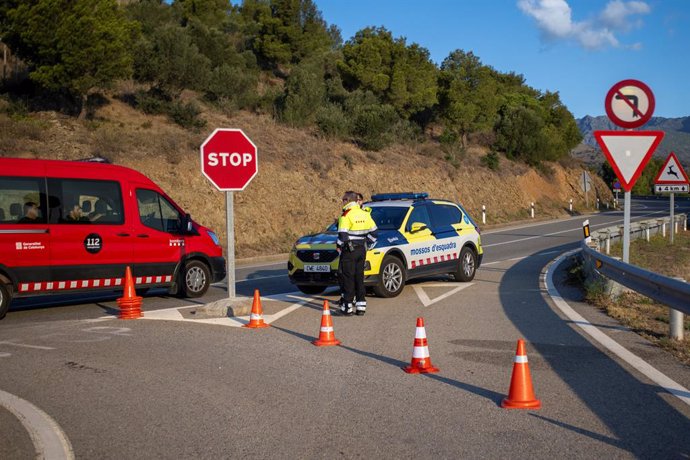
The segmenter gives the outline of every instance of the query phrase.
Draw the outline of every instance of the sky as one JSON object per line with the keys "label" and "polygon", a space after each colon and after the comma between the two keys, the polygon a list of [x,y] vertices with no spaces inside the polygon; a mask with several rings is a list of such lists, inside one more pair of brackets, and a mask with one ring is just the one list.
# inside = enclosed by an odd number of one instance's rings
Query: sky
{"label": "sky", "polygon": [[607,1],[587,0],[314,0],[325,21],[340,28],[344,42],[353,37],[357,31],[369,26],[386,27],[396,38],[404,37],[408,44],[416,43],[430,51],[431,58],[438,66],[454,50],[472,51],[484,64],[502,72],[514,72],[524,76],[526,84],[540,91],[558,92],[562,101],[576,118],[605,115],[604,100],[609,89],[620,80],[635,79],[644,82],[653,92],[656,104],[654,116],[673,118],[690,116],[690,0]]}

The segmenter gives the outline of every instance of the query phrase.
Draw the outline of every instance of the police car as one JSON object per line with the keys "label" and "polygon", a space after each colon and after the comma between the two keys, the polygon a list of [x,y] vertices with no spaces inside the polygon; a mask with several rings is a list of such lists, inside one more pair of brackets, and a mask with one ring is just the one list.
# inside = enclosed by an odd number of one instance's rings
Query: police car
{"label": "police car", "polygon": [[[378,228],[378,242],[367,253],[365,268],[365,282],[379,297],[394,297],[400,294],[407,280],[424,276],[443,274],[452,274],[456,280],[466,282],[473,279],[483,257],[479,228],[461,205],[445,200],[429,199],[427,193],[389,193],[376,195],[362,207],[371,209],[371,215]],[[288,273],[290,281],[306,294],[319,294],[329,286],[338,285],[338,271],[339,255],[336,249],[337,227],[335,222],[322,233],[306,235],[297,240],[290,254],[288,262]]]}

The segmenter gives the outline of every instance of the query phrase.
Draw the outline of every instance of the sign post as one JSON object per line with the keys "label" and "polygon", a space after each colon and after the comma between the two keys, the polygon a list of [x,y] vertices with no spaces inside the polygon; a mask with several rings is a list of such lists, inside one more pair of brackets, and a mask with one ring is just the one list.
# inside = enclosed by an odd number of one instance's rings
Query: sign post
{"label": "sign post", "polygon": [[257,148],[241,129],[232,129],[218,128],[203,142],[200,148],[202,173],[218,190],[226,192],[227,254],[226,260],[227,270],[228,298],[234,300],[236,296],[235,275],[234,203],[233,191],[243,191],[258,172],[258,153]]}
{"label": "sign post", "polygon": [[674,243],[675,224],[674,219],[674,192],[688,192],[690,185],[690,181],[682,166],[678,160],[674,152],[671,152],[656,177],[655,182],[655,193],[670,193],[670,244]]}
{"label": "sign post", "polygon": [[[631,198],[631,190],[646,165],[664,136],[664,132],[658,131],[595,131],[594,135],[597,141],[617,176],[625,192],[624,215],[623,262],[629,263]],[[640,127],[650,120],[655,108],[655,100],[651,89],[645,84],[637,80],[624,80],[615,84],[608,92],[605,99],[605,106],[607,114],[611,121],[622,128],[629,130]]]}

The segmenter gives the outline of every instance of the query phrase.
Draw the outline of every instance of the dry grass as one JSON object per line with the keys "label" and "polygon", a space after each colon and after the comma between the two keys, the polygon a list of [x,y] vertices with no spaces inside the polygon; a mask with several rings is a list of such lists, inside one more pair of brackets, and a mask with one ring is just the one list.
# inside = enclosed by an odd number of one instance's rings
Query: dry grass
{"label": "dry grass", "polygon": [[[651,342],[665,349],[682,362],[690,365],[690,332],[690,318],[686,317],[684,324],[686,340],[678,341],[669,338],[669,307],[657,303],[646,297],[636,293],[626,293],[613,300],[592,288],[587,294],[588,301],[605,311],[608,315],[616,319]],[[675,235],[674,245],[669,245],[668,237],[657,236],[650,238],[650,242],[643,240],[632,240],[630,250],[630,262],[654,272],[669,276],[690,279],[690,232],[681,232]],[[621,245],[614,245],[611,249],[612,256],[620,256],[622,251]]]}
{"label": "dry grass", "polygon": [[[487,225],[529,219],[529,201],[537,201],[537,218],[563,216],[567,200],[585,201],[577,188],[579,169],[567,170],[555,164],[553,177],[543,177],[524,165],[501,158],[500,169],[496,172],[480,165],[479,160],[487,149],[471,146],[454,167],[445,158],[438,142],[429,141],[419,144],[393,145],[379,152],[364,152],[351,143],[322,138],[309,131],[282,126],[269,116],[240,112],[227,113],[204,105],[199,101],[207,128],[201,131],[186,130],[169,122],[166,117],[145,115],[115,97],[110,97],[104,105],[98,108],[92,121],[81,121],[52,112],[30,113],[25,120],[13,120],[0,114],[0,155],[34,157],[70,160],[99,155],[142,172],[156,182],[197,221],[215,230],[225,243],[225,194],[217,191],[200,173],[199,146],[215,127],[241,128],[257,145],[259,153],[259,173],[244,191],[234,194],[235,212],[236,256],[240,258],[288,252],[297,236],[325,228],[339,212],[339,198],[344,190],[358,190],[367,197],[380,192],[424,191],[435,197],[460,201],[475,219],[481,221],[482,204],[487,207]],[[602,198],[612,196],[602,183]],[[125,93],[134,89],[126,86],[120,89]],[[40,130],[27,123],[39,123]]]}

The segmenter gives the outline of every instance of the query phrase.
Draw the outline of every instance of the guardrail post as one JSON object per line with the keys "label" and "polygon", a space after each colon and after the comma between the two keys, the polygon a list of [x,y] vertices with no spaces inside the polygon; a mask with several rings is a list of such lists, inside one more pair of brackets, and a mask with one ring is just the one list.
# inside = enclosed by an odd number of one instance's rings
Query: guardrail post
{"label": "guardrail post", "polygon": [[530,206],[531,206],[530,212],[531,214],[531,218],[534,218],[534,202],[531,202]]}
{"label": "guardrail post", "polygon": [[572,204],[573,200],[571,198],[569,201],[569,211],[571,212],[573,211],[573,207]]}
{"label": "guardrail post", "polygon": [[666,221],[662,222],[662,236],[665,237],[666,237],[666,222],[664,222]]}
{"label": "guardrail post", "polygon": [[484,205],[482,205],[482,223],[485,224],[486,224],[486,206]]}
{"label": "guardrail post", "polygon": [[599,198],[597,198],[596,203],[596,209],[599,210],[600,206],[600,202]]}
{"label": "guardrail post", "polygon": [[[669,335],[671,339],[678,340],[684,340],[684,316],[682,312],[669,308]],[[677,280],[685,282],[683,278],[676,277]]]}
{"label": "guardrail post", "polygon": [[610,253],[610,245],[611,237],[610,232],[608,232],[606,240],[606,254],[609,255]]}

